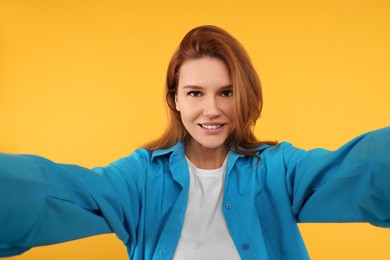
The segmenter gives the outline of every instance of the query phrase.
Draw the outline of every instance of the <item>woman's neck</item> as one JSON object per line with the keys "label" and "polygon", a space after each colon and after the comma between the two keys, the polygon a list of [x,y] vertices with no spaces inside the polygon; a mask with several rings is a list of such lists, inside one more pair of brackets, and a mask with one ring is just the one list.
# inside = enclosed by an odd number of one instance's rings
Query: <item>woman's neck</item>
{"label": "woman's neck", "polygon": [[226,145],[215,148],[208,148],[200,145],[200,144],[194,142],[190,142],[186,144],[186,149],[185,153],[187,157],[197,168],[204,169],[216,169],[221,167],[229,151],[228,147]]}

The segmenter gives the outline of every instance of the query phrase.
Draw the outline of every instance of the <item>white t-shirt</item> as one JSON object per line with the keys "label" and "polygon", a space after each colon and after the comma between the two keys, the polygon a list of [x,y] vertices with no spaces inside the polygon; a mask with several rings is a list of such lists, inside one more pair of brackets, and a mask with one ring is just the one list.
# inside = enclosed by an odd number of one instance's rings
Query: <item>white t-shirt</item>
{"label": "white t-shirt", "polygon": [[222,259],[230,260],[241,259],[229,233],[222,210],[222,206],[227,159],[226,158],[221,168],[209,170],[199,169],[187,159],[190,175],[190,183],[188,203],[182,231],[173,259],[177,260],[186,259],[184,260],[199,259]]}

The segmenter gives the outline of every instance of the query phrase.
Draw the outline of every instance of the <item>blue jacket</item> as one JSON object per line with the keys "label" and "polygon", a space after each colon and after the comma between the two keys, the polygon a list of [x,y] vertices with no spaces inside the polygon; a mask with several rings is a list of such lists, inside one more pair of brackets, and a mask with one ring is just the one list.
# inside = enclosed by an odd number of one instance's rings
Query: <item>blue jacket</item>
{"label": "blue jacket", "polygon": [[[114,232],[126,244],[130,259],[171,259],[179,239],[185,215],[189,185],[189,175],[184,153],[185,145],[181,142],[169,149],[149,152],[141,148],[129,156],[104,167],[90,170],[74,165],[56,164],[40,157],[29,155],[0,154],[0,257],[19,254],[35,246],[55,243],[103,233]],[[351,141],[336,151],[318,149],[306,151],[294,147],[288,143],[260,147],[259,159],[231,152],[228,159],[223,210],[231,236],[242,259],[309,259],[297,225],[300,222],[369,222],[380,227],[390,227],[390,127],[365,134]]]}

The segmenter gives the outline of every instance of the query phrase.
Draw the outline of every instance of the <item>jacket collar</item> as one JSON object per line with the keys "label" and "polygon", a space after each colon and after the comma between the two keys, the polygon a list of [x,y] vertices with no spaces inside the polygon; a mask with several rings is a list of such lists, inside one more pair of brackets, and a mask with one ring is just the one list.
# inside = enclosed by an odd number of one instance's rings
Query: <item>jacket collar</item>
{"label": "jacket collar", "polygon": [[185,145],[184,141],[179,141],[177,144],[169,148],[165,149],[157,150],[153,151],[151,157],[152,161],[157,157],[164,156],[168,154],[173,154],[171,153],[178,154],[184,154],[185,152]]}
{"label": "jacket collar", "polygon": [[[182,162],[185,162],[184,157],[185,159],[185,142],[180,140],[177,144],[169,148],[160,150],[153,151],[152,155],[151,156],[152,162],[155,158],[159,157],[169,155],[170,159],[170,162],[171,166],[178,164],[182,166],[183,166]],[[239,157],[245,157],[245,155],[237,153],[231,150],[230,151],[228,156],[227,173],[228,176],[230,172]]]}
{"label": "jacket collar", "polygon": [[[151,154],[151,159],[154,160],[154,158],[167,155],[168,154],[176,154],[174,155],[181,154],[185,155],[185,142],[183,141],[179,141],[177,144],[169,148],[165,149],[157,150],[153,151],[152,156]],[[240,157],[244,157],[245,155],[237,153],[231,150],[230,149],[228,160],[231,161],[235,161]]]}

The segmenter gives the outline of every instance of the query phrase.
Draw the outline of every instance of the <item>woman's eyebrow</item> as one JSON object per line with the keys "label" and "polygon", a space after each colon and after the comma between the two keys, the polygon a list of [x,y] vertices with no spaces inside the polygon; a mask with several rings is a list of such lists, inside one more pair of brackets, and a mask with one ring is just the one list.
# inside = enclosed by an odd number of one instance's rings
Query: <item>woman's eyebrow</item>
{"label": "woman's eyebrow", "polygon": [[183,86],[183,89],[196,89],[194,90],[204,89],[200,86],[196,85],[187,85]]}
{"label": "woman's eyebrow", "polygon": [[[193,89],[198,90],[203,89],[203,87],[196,85],[187,85],[183,86],[183,89]],[[219,87],[221,89],[231,89],[234,87],[231,85],[228,85]]]}

